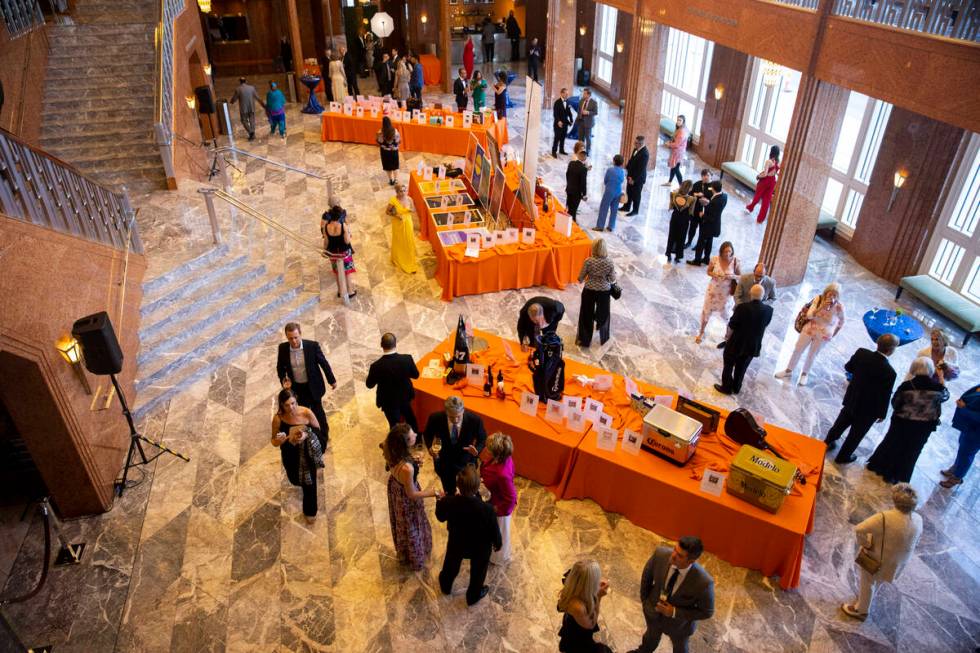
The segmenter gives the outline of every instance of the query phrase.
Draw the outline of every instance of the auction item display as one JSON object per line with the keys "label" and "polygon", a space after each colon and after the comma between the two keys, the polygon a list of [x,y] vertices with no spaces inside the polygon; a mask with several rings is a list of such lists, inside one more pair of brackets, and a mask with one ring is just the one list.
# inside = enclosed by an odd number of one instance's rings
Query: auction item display
{"label": "auction item display", "polygon": [[777,458],[757,448],[747,445],[743,445],[733,459],[726,483],[727,492],[771,513],[777,513],[792,489],[797,473],[797,467],[788,461]]}
{"label": "auction item display", "polygon": [[692,458],[696,450],[703,426],[701,422],[661,404],[655,404],[643,417],[643,435],[642,448],[664,458],[677,465],[682,466]]}
{"label": "auction item display", "polygon": [[678,397],[676,410],[681,413],[701,422],[703,434],[711,434],[717,431],[720,419],[720,412],[701,403],[682,397]]}

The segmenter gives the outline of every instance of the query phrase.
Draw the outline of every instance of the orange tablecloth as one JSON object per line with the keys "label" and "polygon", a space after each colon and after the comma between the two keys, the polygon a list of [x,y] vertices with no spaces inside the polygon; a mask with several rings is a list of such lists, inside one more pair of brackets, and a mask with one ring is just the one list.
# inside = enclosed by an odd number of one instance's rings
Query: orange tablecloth
{"label": "orange tablecloth", "polygon": [[441,62],[435,55],[427,54],[423,54],[418,58],[423,67],[424,81],[426,85],[437,85],[441,83],[442,77],[442,66]]}
{"label": "orange tablecloth", "polygon": [[[401,135],[401,149],[459,156],[466,156],[471,131],[475,135],[483,147],[487,147],[486,132],[491,129],[500,146],[509,142],[506,120],[498,120],[489,125],[474,125],[471,129],[401,122],[395,122],[394,125]],[[381,116],[374,118],[367,116],[361,118],[334,113],[324,112],[321,116],[321,141],[340,141],[376,145],[376,135],[381,126]],[[462,123],[462,114],[455,114],[457,126]]]}
{"label": "orange tablecloth", "polygon": [[[533,389],[525,358],[516,342],[509,342],[518,363],[505,359],[500,337],[476,331],[491,344],[489,349],[472,356],[474,363],[489,364],[504,371],[508,400],[484,399],[479,388],[452,388],[439,379],[420,379],[415,382],[417,413],[422,420],[432,411],[441,409],[441,403],[452,391],[465,397],[467,408],[483,416],[489,433],[498,429],[513,437],[515,444],[514,462],[517,473],[544,485],[564,499],[591,498],[608,511],[622,514],[638,525],[673,539],[689,533],[700,536],[710,552],[735,565],[759,570],[768,576],[779,575],[782,588],[789,589],[799,585],[805,535],[812,530],[816,496],[823,470],[825,445],[820,441],[767,424],[768,441],[801,468],[808,478],[807,485],[798,485],[775,516],[724,492],[718,498],[700,491],[700,479],[706,466],[726,473],[738,446],[721,435],[706,435],[701,439],[696,454],[686,466],[678,467],[645,451],[634,456],[618,448],[612,452],[599,449],[592,429],[581,435],[543,420],[544,407],[540,405],[537,418],[519,412],[521,392]],[[588,391],[573,380],[578,373],[593,377],[605,371],[566,357],[566,395],[590,396],[602,402],[616,429],[630,428],[640,433],[642,418],[628,406],[623,376],[614,375],[613,389],[605,392]],[[452,335],[418,364],[423,368],[431,357],[451,349]],[[639,382],[640,390],[647,395],[677,393]],[[562,482],[555,488],[555,477],[560,473]]]}
{"label": "orange tablecloth", "polygon": [[429,240],[437,256],[436,277],[443,289],[442,299],[450,301],[456,296],[543,285],[562,290],[566,284],[576,279],[582,264],[591,252],[591,239],[575,224],[571,239],[566,239],[553,232],[553,208],[549,215],[539,217],[534,244],[501,245],[481,252],[479,258],[464,257],[465,243],[444,247],[438,236],[432,214],[420,191],[418,175],[413,171],[410,178],[409,193],[419,214],[421,237]]}

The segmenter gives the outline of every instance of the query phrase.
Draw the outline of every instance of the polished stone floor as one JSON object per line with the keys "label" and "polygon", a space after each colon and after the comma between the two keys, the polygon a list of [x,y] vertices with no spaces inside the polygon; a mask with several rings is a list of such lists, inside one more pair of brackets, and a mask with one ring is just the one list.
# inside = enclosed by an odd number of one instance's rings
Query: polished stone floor
{"label": "polished stone floor", "polygon": [[[569,310],[558,334],[572,343],[580,288],[536,288],[440,301],[430,246],[417,241],[425,272],[403,275],[389,261],[383,208],[390,194],[373,147],[319,141],[319,120],[288,110],[289,134],[285,142],[262,133],[254,143],[238,142],[249,151],[334,176],[334,189],[349,210],[358,270],[358,295],[347,309],[336,300],[329,267],[318,257],[262,229],[243,227],[221,209],[221,225],[234,244],[247,248],[264,238],[268,263],[301,275],[308,288],[320,293],[319,306],[301,317],[305,335],[321,341],[340,383],[326,398],[333,440],[320,486],[320,520],[308,527],[300,516],[300,495],[286,481],[268,437],[277,385],[274,371],[276,335],[190,387],[144,421],[143,432],[191,455],[191,463],[162,457],[106,515],[70,522],[65,530],[90,546],[82,566],[55,569],[41,595],[6,612],[29,645],[55,644],[55,651],[345,651],[555,651],[560,618],[554,607],[562,571],[580,557],[596,557],[613,588],[602,609],[600,638],[619,652],[637,646],[643,626],[637,588],[644,562],[661,538],[588,501],[559,501],[537,484],[520,479],[513,562],[490,572],[491,595],[475,608],[466,608],[460,582],[453,597],[441,596],[436,579],[445,542],[445,528],[434,523],[434,557],[421,573],[406,572],[395,561],[388,524],[385,475],[378,449],[386,424],[363,380],[385,330],[398,334],[400,350],[421,356],[446,336],[462,312],[485,330],[513,337],[518,306],[535,293],[560,297]],[[980,471],[954,492],[938,488],[939,471],[951,462],[956,446],[948,410],[922,455],[912,482],[921,494],[925,533],[902,578],[880,590],[867,623],[850,622],[837,607],[855,591],[852,525],[888,504],[888,486],[857,463],[844,468],[828,463],[817,507],[815,527],[807,542],[799,590],[782,592],[775,580],[705,555],[702,563],[716,578],[716,613],[692,637],[692,651],[748,652],[971,651],[980,644]],[[893,288],[862,269],[843,250],[817,238],[804,283],[780,291],[762,357],[752,365],[739,401],[771,422],[821,438],[837,413],[845,382],[842,366],[854,348],[871,343],[859,317],[873,306],[893,306]],[[613,339],[584,351],[569,345],[567,354],[729,407],[737,402],[712,392],[722,364],[716,343],[724,325],[715,319],[700,347],[693,342],[707,279],[703,268],[665,266],[662,255],[666,237],[665,151],[661,147],[638,217],[624,219],[608,241],[624,287],[623,299],[613,305]],[[209,248],[207,218],[194,186],[140,198],[139,217],[153,277]],[[322,186],[254,160],[233,175],[237,195],[308,237],[315,238],[324,200]],[[792,320],[799,306],[832,279],[841,282],[848,321],[840,335],[820,354],[807,388],[776,380],[795,342]],[[743,213],[745,193],[733,188],[722,231],[748,270],[757,256],[764,228]],[[619,111],[605,104],[596,130],[591,199],[579,213],[584,224],[594,219],[603,168],[619,145]],[[3,595],[30,587],[39,568],[41,528],[35,519],[19,551]],[[565,160],[550,159],[550,112],[544,111],[539,173],[563,195]],[[975,342],[959,354],[964,376],[950,384],[955,396],[973,382],[980,352]],[[902,373],[922,342],[901,348],[892,361]],[[403,169],[444,157],[403,152]],[[885,433],[879,425],[857,452],[864,459]],[[904,299],[902,305],[930,324],[937,316]],[[511,116],[512,141],[520,147],[523,118]],[[520,115],[524,90],[515,87],[514,96]],[[960,331],[939,320],[958,339]]]}

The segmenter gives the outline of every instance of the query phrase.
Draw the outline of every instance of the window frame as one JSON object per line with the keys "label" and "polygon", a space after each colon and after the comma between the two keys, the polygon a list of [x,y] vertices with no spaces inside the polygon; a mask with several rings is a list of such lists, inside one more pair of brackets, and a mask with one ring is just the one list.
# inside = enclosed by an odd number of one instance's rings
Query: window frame
{"label": "window frame", "polygon": [[[704,113],[708,79],[713,56],[714,42],[671,27],[668,33],[667,60],[664,75],[661,105],[660,109],[662,118],[674,120],[680,111],[679,105],[683,102],[693,106],[693,110],[686,117],[691,140],[695,143],[700,142],[700,132]],[[701,61],[695,96],[671,82],[671,78],[676,71],[687,72],[688,60],[692,51],[691,44],[696,39],[702,42]],[[685,47],[682,51],[679,43],[683,39]]]}
{"label": "window frame", "polygon": [[[785,140],[780,139],[766,130],[772,126],[774,118],[773,106],[785,82],[782,75],[778,84],[772,87],[766,87],[763,83],[763,60],[754,56],[749,88],[749,105],[744,113],[736,151],[739,155],[739,161],[746,163],[756,170],[762,170],[770,148],[777,144],[785,154]],[[750,156],[751,160],[746,160],[745,153],[748,138],[754,138],[755,142]],[[757,117],[760,126],[752,125]],[[761,93],[761,104],[757,104],[758,98]]]}
{"label": "window frame", "polygon": [[[614,7],[601,3],[596,3],[596,13],[593,48],[593,80],[599,85],[607,89],[611,87],[614,68],[616,37],[618,22],[618,10]],[[608,63],[609,71],[609,80],[600,76],[601,63]],[[602,49],[602,42],[611,32],[611,44],[609,53]]]}

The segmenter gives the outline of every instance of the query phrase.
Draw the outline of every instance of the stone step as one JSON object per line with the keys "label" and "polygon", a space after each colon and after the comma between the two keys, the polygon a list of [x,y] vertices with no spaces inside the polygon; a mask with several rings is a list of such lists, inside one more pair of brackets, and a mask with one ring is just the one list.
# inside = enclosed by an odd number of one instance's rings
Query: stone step
{"label": "stone step", "polygon": [[48,151],[64,161],[80,166],[88,166],[94,164],[99,167],[104,163],[128,162],[133,161],[137,163],[154,160],[158,164],[162,165],[158,148],[150,142],[131,144],[119,141],[114,138],[103,141],[63,146],[57,145],[50,146]]}
{"label": "stone step", "polygon": [[132,11],[120,10],[118,6],[113,7],[107,7],[105,11],[79,11],[74,13],[73,18],[77,23],[85,25],[125,24],[146,25],[153,27],[158,23],[159,15],[158,10],[154,9],[143,11]]}
{"label": "stone step", "polygon": [[[138,355],[138,366],[151,368],[153,360],[172,352],[188,347],[190,340],[206,334],[216,326],[228,323],[237,323],[243,318],[253,316],[255,309],[265,305],[280,294],[284,283],[284,275],[274,276],[267,274],[264,265],[259,265],[243,272],[235,284],[228,283],[218,291],[212,291],[212,296],[197,296],[189,298],[186,305],[174,312],[174,317],[152,337],[140,333],[140,351]],[[205,295],[210,290],[205,288]]]}
{"label": "stone step", "polygon": [[176,310],[175,306],[189,298],[201,299],[194,294],[203,288],[219,291],[227,284],[233,283],[235,276],[241,274],[248,262],[248,255],[241,254],[233,256],[227,256],[209,263],[206,268],[198,270],[194,277],[177,280],[144,297],[141,307],[141,324],[147,325],[141,331],[141,336],[152,337],[169,323],[169,314]]}
{"label": "stone step", "polygon": [[145,63],[123,62],[116,60],[112,63],[107,63],[99,65],[66,67],[61,65],[48,67],[45,79],[46,88],[68,88],[89,86],[93,84],[101,84],[105,78],[114,78],[123,79],[144,85],[149,83],[148,78],[152,78],[155,73],[155,64],[151,59]]}
{"label": "stone step", "polygon": [[105,110],[121,111],[126,109],[146,112],[152,115],[155,101],[152,93],[149,95],[127,96],[111,98],[106,97],[86,98],[80,98],[76,99],[69,96],[61,96],[44,100],[43,111],[45,116],[49,113],[57,114],[85,112],[101,112]]}
{"label": "stone step", "polygon": [[122,143],[142,144],[156,147],[154,134],[151,127],[147,126],[144,120],[133,122],[131,127],[121,127],[117,129],[113,129],[108,125],[100,129],[93,130],[90,125],[82,125],[77,131],[67,132],[59,127],[50,130],[48,134],[41,134],[40,144],[44,149],[65,148],[71,148],[85,145],[90,146],[114,141]]}
{"label": "stone step", "polygon": [[76,111],[72,112],[59,110],[53,112],[45,111],[42,117],[42,133],[50,127],[59,128],[63,126],[82,125],[88,126],[93,125],[103,126],[116,121],[141,121],[145,124],[153,125],[153,115],[154,109],[152,105],[144,110],[134,110],[130,108],[108,108],[92,111]]}
{"label": "stone step", "polygon": [[148,60],[153,61],[155,57],[153,43],[131,43],[127,42],[117,43],[110,42],[99,44],[76,45],[68,44],[59,44],[53,41],[49,50],[49,59],[59,62],[65,59],[72,59],[76,61],[95,61],[106,57],[131,58],[142,63]]}
{"label": "stone step", "polygon": [[123,187],[132,195],[162,190],[167,190],[166,177],[161,163],[158,168],[147,168],[116,173],[95,171],[87,171],[88,175],[98,182],[116,192],[122,193]]}
{"label": "stone step", "polygon": [[104,54],[97,51],[79,52],[56,52],[52,50],[49,54],[48,71],[56,68],[65,71],[69,71],[76,76],[82,70],[92,70],[105,69],[106,74],[110,74],[119,69],[129,68],[130,64],[141,66],[155,66],[155,53],[138,51],[121,58],[118,54]]}
{"label": "stone step", "polygon": [[49,43],[52,48],[75,47],[87,48],[93,46],[120,44],[137,44],[150,47],[154,47],[154,27],[144,23],[125,23],[121,24],[83,25],[65,25],[55,27],[50,34]]}
{"label": "stone step", "polygon": [[44,96],[46,101],[72,100],[77,101],[83,99],[90,100],[101,99],[111,102],[121,99],[135,97],[156,101],[152,89],[148,95],[146,79],[139,83],[134,79],[103,77],[96,81],[91,81],[83,85],[81,79],[75,87],[64,86],[57,82],[45,84],[45,92]]}
{"label": "stone step", "polygon": [[[206,340],[199,341],[195,349],[176,355],[162,368],[169,371],[161,374],[158,369],[153,379],[147,376],[137,379],[137,397],[134,418],[140,420],[155,408],[195,382],[237,358],[247,351],[261,344],[281,329],[283,322],[296,319],[305,314],[314,311],[319,302],[319,297],[315,294],[302,292],[302,286],[295,286],[254,310],[251,316],[221,330],[213,329]],[[137,376],[142,376],[143,370],[139,369]]]}
{"label": "stone step", "polygon": [[210,267],[214,262],[228,255],[229,247],[225,242],[175,267],[151,279],[144,280],[142,286],[143,302],[151,301],[166,293],[169,286],[176,286],[196,276],[200,270]]}

